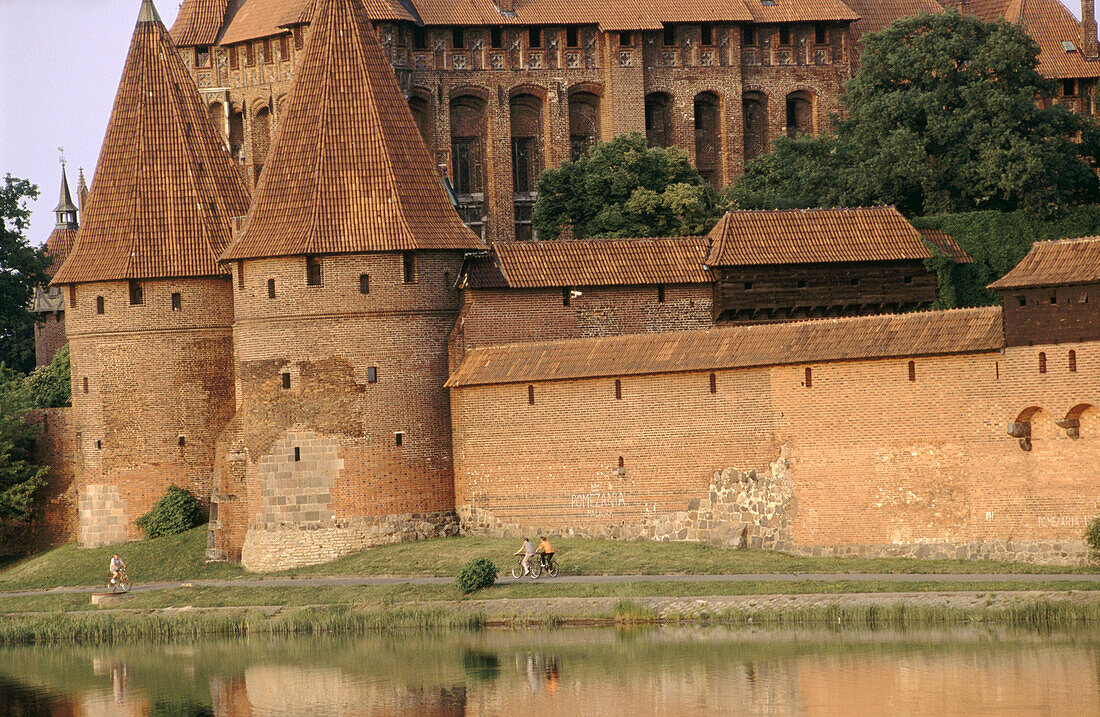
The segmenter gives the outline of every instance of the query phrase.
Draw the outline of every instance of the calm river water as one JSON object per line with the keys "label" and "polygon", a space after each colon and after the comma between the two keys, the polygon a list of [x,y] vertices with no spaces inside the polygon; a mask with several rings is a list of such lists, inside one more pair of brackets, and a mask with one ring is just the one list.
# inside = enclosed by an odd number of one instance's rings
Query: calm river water
{"label": "calm river water", "polygon": [[0,714],[63,717],[129,716],[196,717],[399,715],[631,715],[922,715],[1065,715],[1081,717],[1100,715],[1100,631],[1037,633],[1000,628],[928,629],[905,631],[850,631],[677,627],[672,628],[454,632],[398,632],[361,637],[240,640],[147,646],[10,648],[0,651]]}

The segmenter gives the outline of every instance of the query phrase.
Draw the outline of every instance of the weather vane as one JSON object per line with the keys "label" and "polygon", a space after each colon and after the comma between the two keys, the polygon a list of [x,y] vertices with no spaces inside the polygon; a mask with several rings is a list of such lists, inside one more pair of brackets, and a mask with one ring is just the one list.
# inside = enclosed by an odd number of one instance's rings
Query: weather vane
{"label": "weather vane", "polygon": [[64,167],[66,164],[65,153],[65,149],[62,145],[57,149],[60,153],[60,160],[59,158],[60,164]]}

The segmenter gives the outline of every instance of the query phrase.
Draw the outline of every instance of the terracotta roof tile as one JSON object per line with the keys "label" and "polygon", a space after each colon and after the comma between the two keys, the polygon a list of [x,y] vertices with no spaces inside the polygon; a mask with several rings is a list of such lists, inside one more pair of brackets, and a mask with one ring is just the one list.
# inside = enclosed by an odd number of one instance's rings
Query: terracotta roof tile
{"label": "terracotta roof tile", "polygon": [[954,240],[951,236],[938,229],[923,228],[918,230],[919,234],[924,240],[949,257],[957,264],[967,264],[973,262],[973,258],[962,249]]}
{"label": "terracotta roof tile", "polygon": [[446,385],[453,387],[492,384],[698,371],[847,360],[964,353],[999,350],[1003,345],[1002,316],[1000,307],[981,308],[746,326],[657,334],[639,334],[549,342],[503,345],[475,349],[468,353]]}
{"label": "terracotta roof tile", "polygon": [[180,8],[170,32],[173,42],[178,46],[209,45],[214,44],[225,20],[229,0],[184,0]]}
{"label": "terracotta roof tile", "polygon": [[[617,2],[591,5],[570,0],[516,0],[514,14],[504,15],[492,0],[411,0],[425,25],[537,25],[598,24],[604,31],[659,29],[666,23],[709,22],[748,22],[754,19],[744,2],[753,2],[759,5],[759,0],[716,0],[712,2],[691,4],[675,0],[621,0]],[[842,4],[839,0],[821,0],[829,8]],[[792,4],[796,0],[776,0],[781,4]],[[824,20],[829,18],[815,16],[815,19]]]}
{"label": "terracotta roof tile", "polygon": [[710,233],[711,249],[706,261],[707,265],[716,266],[899,260],[928,258],[932,254],[921,241],[916,229],[893,207],[867,207],[869,208],[759,211],[735,211],[727,213]]}
{"label": "terracotta roof tile", "polygon": [[[219,40],[219,44],[229,44],[282,34],[291,26],[310,22],[314,0],[245,0],[231,16],[226,24],[225,30]],[[416,18],[397,0],[363,0],[367,16],[373,20],[402,20],[416,22]]]}
{"label": "terracotta roof tile", "polygon": [[262,175],[245,230],[223,255],[223,260],[275,256],[425,249],[486,249],[484,242],[464,225],[444,193],[441,181],[360,0],[318,0],[314,23],[291,90],[288,107]]}
{"label": "terracotta roof tile", "polygon": [[163,277],[189,277],[223,274],[216,258],[230,240],[230,218],[246,213],[249,201],[247,189],[209,118],[196,86],[150,3],[142,6],[95,173],[92,190],[73,249],[53,279],[54,284]]}
{"label": "terracotta roof tile", "polygon": [[493,245],[489,266],[483,261],[468,276],[468,285],[474,288],[488,288],[502,285],[513,288],[691,283],[711,283],[712,277],[703,265],[709,243],[705,237],[685,237],[681,238],[659,238],[528,242],[520,241],[498,242]]}
{"label": "terracotta roof tile", "polygon": [[52,277],[62,265],[70,253],[75,243],[78,232],[78,228],[62,225],[55,228],[46,241],[46,250],[51,260],[47,273]]}
{"label": "terracotta roof tile", "polygon": [[[1024,24],[1029,34],[1040,45],[1038,72],[1048,78],[1077,78],[1100,77],[1100,62],[1086,60],[1081,51],[1081,34],[1080,23],[1059,0],[970,0],[965,4],[954,5],[962,12],[969,12],[986,21],[994,21],[1003,17],[1006,21]],[[1077,51],[1067,53],[1062,45],[1063,40],[1072,42]]]}
{"label": "terracotta roof tile", "polygon": [[1100,237],[1087,237],[1083,238],[1035,242],[1026,256],[1006,275],[988,286],[993,289],[1006,289],[1073,284],[1100,283]]}
{"label": "terracotta roof tile", "polygon": [[861,19],[852,24],[852,40],[856,43],[863,34],[878,31],[890,25],[897,19],[916,16],[925,13],[939,13],[944,8],[935,0],[844,0]]}
{"label": "terracotta roof tile", "polygon": [[775,0],[774,4],[766,5],[759,0],[744,0],[746,7],[752,15],[754,23],[767,23],[822,21],[859,21],[860,15],[841,0]]}

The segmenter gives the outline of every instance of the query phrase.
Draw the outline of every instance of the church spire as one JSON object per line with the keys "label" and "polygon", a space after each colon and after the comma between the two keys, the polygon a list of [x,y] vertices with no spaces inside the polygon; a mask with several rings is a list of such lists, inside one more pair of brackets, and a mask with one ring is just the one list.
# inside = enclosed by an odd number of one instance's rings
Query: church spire
{"label": "church spire", "polygon": [[79,170],[79,174],[77,190],[77,199],[81,216],[85,209],[89,191],[85,178],[83,166]]}
{"label": "church spire", "polygon": [[221,276],[225,271],[216,261],[231,239],[230,219],[247,213],[249,201],[245,185],[212,123],[196,86],[150,0],[143,0],[95,173],[96,192],[89,195],[76,245],[54,277],[55,284],[177,277]]}
{"label": "church spire", "polygon": [[73,203],[66,174],[66,163],[62,149],[62,155],[60,160],[61,166],[61,181],[59,202],[54,211],[57,216],[57,227],[70,227],[75,228],[77,225],[77,208]]}

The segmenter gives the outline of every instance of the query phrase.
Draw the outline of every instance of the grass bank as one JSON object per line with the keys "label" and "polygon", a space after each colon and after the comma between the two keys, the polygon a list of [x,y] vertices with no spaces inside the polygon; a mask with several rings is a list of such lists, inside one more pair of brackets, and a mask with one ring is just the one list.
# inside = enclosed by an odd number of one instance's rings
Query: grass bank
{"label": "grass bank", "polygon": [[[986,561],[838,558],[807,558],[767,551],[718,548],[696,543],[579,539],[554,539],[565,575],[640,574],[691,574],[832,573],[836,572],[929,574],[944,573],[1096,573],[1100,565],[1072,568]],[[181,535],[127,543],[110,547],[82,550],[71,543],[0,568],[0,591],[102,584],[111,554],[118,551],[129,564],[131,577],[138,583],[256,577],[235,564],[205,563],[206,529],[201,527]],[[473,557],[488,557],[502,567],[509,567],[518,541],[507,539],[461,537],[402,543],[356,553],[325,564],[270,574],[274,576],[453,576],[461,565]]]}

